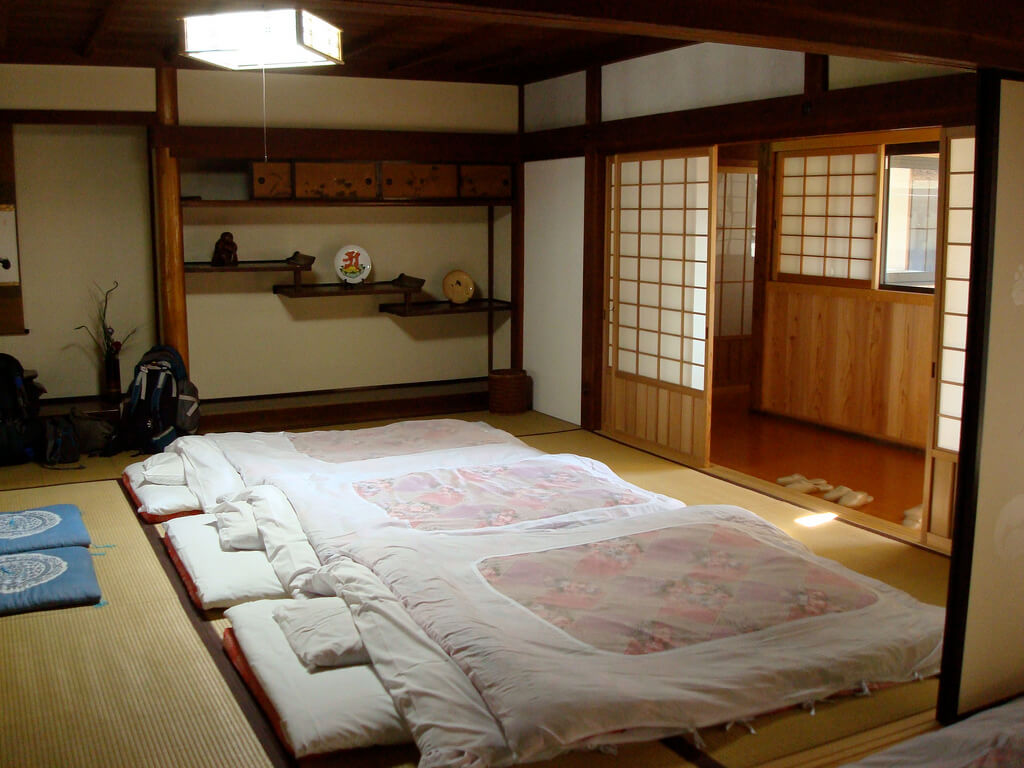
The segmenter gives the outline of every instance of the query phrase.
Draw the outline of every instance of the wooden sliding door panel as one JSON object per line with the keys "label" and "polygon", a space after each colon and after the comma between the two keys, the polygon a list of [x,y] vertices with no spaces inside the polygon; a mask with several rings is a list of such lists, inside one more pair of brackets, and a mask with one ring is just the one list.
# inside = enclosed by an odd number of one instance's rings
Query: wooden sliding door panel
{"label": "wooden sliding door panel", "polygon": [[929,368],[931,357],[931,323],[933,300],[929,294],[916,294],[783,282],[768,282],[765,300],[765,328],[762,370],[762,408],[766,411],[919,447],[925,447],[928,432]]}
{"label": "wooden sliding door panel", "polygon": [[968,301],[971,267],[974,186],[975,139],[973,126],[943,130],[940,155],[938,243],[936,263],[935,314],[933,342],[933,383],[930,401],[928,452],[926,465],[922,527],[922,541],[948,549],[952,532],[952,517],[963,405]]}
{"label": "wooden sliding door panel", "polygon": [[714,285],[716,210],[716,152],[711,148],[614,156],[608,175],[610,197],[608,242],[609,310],[606,382],[609,390],[602,421],[609,435],[702,467],[707,463],[709,448],[709,419],[712,349],[709,337],[714,324]]}

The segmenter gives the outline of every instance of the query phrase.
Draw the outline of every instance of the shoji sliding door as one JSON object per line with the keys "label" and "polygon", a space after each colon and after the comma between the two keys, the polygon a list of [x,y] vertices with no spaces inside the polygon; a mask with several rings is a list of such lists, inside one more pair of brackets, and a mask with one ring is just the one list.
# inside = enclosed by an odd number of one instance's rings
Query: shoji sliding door
{"label": "shoji sliding door", "polygon": [[700,467],[707,464],[709,451],[712,354],[709,329],[714,327],[713,277],[715,252],[716,154],[714,147],[614,156],[609,169],[608,262],[609,287],[608,340],[602,423],[604,433],[624,441]]}
{"label": "shoji sliding door", "polygon": [[939,256],[936,271],[935,329],[936,340],[933,367],[933,412],[926,464],[924,518],[922,522],[922,537],[926,543],[946,548],[952,532],[952,512],[959,452],[967,330],[968,292],[971,265],[975,143],[973,127],[944,130],[940,155],[940,217],[937,235]]}

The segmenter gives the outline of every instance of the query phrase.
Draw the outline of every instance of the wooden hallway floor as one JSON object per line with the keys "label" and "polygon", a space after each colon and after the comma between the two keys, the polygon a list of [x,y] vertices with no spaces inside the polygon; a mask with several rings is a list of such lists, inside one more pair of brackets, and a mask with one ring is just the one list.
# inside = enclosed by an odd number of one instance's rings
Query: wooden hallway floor
{"label": "wooden hallway floor", "polygon": [[726,389],[714,392],[712,402],[711,462],[773,483],[780,477],[798,473],[808,478],[823,478],[835,486],[844,485],[856,491],[866,491],[875,500],[859,509],[863,512],[899,524],[903,522],[904,511],[922,502],[925,463],[923,451],[898,446],[777,416],[749,412],[747,390]]}

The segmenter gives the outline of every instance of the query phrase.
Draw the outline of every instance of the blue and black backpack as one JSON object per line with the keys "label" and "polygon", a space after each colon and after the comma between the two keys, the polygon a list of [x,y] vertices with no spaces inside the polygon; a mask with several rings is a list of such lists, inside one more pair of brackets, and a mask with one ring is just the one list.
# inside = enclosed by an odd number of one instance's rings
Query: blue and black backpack
{"label": "blue and black backpack", "polygon": [[156,345],[144,354],[136,366],[132,383],[127,392],[121,417],[121,437],[126,447],[148,453],[159,453],[178,436],[195,433],[198,429],[200,412],[197,387],[189,380],[183,360],[177,350],[167,345]]}
{"label": "blue and black backpack", "polygon": [[36,410],[26,390],[23,367],[15,357],[5,353],[0,353],[0,465],[6,465],[22,463],[33,459],[38,438],[34,435]]}

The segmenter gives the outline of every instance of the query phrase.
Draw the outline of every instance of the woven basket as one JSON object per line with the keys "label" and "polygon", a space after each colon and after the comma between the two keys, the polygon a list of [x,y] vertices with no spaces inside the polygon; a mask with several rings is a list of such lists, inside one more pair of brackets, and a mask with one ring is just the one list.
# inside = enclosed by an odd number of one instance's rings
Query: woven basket
{"label": "woven basket", "polygon": [[500,369],[489,372],[489,411],[496,413],[517,413],[532,409],[532,380],[523,369]]}

